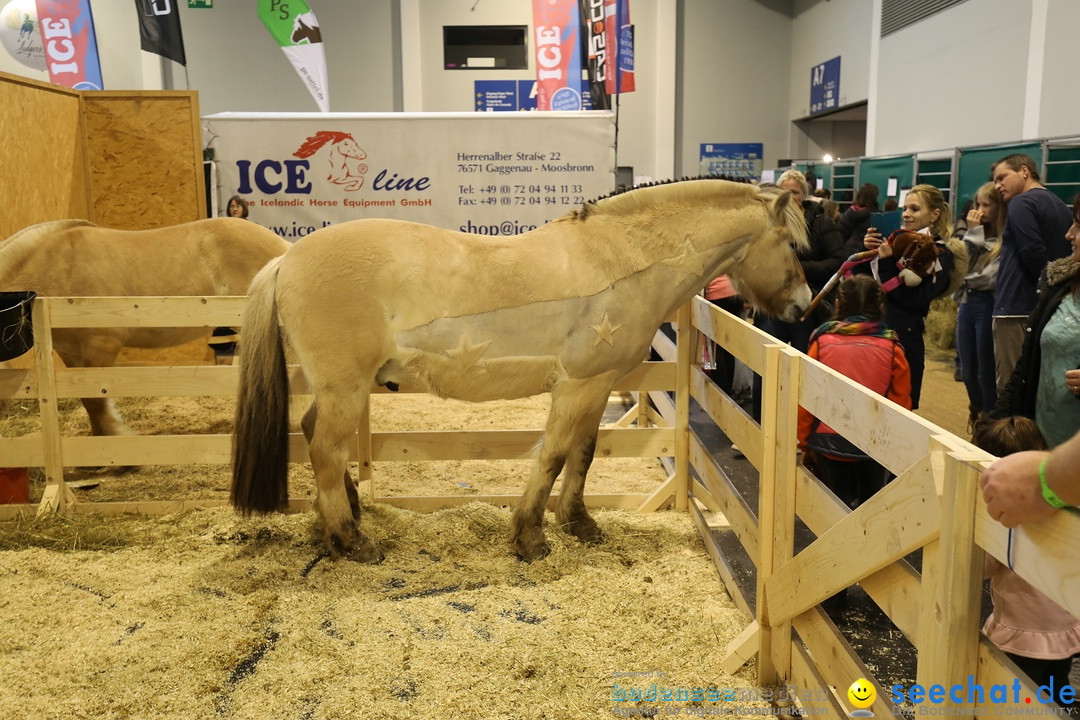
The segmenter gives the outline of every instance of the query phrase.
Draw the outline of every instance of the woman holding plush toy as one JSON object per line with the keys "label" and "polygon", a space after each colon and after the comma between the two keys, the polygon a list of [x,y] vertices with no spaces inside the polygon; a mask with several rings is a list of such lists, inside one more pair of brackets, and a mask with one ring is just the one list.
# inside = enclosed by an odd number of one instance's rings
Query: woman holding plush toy
{"label": "woman holding plush toy", "polygon": [[889,239],[900,233],[920,233],[932,238],[938,259],[924,277],[914,277],[910,270],[902,275],[907,264],[894,253],[894,246],[872,227],[867,229],[863,246],[878,252],[876,259],[855,268],[856,274],[872,274],[886,289],[887,323],[898,335],[910,366],[912,410],[918,408],[925,363],[925,347],[923,337],[926,316],[934,299],[956,289],[967,271],[967,254],[962,242],[951,237],[950,213],[940,189],[928,184],[919,184],[909,191],[904,203],[901,229]]}

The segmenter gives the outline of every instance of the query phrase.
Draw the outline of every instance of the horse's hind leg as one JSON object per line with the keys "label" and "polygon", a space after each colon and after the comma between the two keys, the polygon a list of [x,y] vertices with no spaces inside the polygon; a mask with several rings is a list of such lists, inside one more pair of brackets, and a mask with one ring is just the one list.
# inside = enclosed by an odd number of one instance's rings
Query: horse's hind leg
{"label": "horse's hind leg", "polygon": [[316,393],[318,410],[309,410],[304,420],[311,418],[310,427],[304,427],[305,436],[310,433],[310,454],[318,489],[315,506],[323,522],[324,540],[330,551],[360,562],[377,563],[383,559],[383,554],[360,532],[347,489],[351,482],[347,475],[349,448],[368,397],[366,389],[349,392],[336,392],[324,388]]}
{"label": "horse's hind leg", "polygon": [[[344,485],[348,498],[353,517],[356,523],[360,523],[361,511],[358,492],[355,484],[352,480],[346,467],[344,474]],[[318,413],[316,402],[312,402],[301,421],[301,428],[310,447],[313,439],[315,426]]]}
{"label": "horse's hind leg", "polygon": [[557,518],[575,536],[588,541],[599,539],[599,530],[584,508],[582,497],[585,474],[592,457],[598,425],[606,405],[612,383],[610,373],[590,379],[563,381],[552,392],[552,404],[537,460],[524,495],[516,507],[512,519],[512,542],[518,555],[528,561],[540,558],[549,552],[542,528],[543,515],[555,479],[564,466],[568,469],[563,481],[570,484],[562,491],[571,493],[571,499],[560,498]]}

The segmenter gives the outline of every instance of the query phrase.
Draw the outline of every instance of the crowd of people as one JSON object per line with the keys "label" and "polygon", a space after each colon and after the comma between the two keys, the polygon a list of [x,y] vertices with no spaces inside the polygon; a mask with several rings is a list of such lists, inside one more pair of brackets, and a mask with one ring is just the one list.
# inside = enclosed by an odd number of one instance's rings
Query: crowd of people
{"label": "crowd of people", "polygon": [[[782,173],[777,184],[803,203],[811,247],[800,255],[809,286],[816,295],[856,252],[873,250],[869,259],[843,271],[846,276],[822,305],[828,313],[790,324],[769,317],[754,320],[765,331],[905,408],[918,409],[925,364],[924,328],[932,301],[951,293],[957,302],[956,332],[957,368],[969,399],[969,426],[974,444],[1000,457],[979,479],[989,515],[1008,527],[1044,518],[1061,508],[1080,505],[1080,338],[1080,194],[1070,207],[1042,184],[1035,160],[1015,153],[996,161],[954,228],[950,208],[938,187],[917,184],[903,196],[901,229],[887,238],[873,226],[872,215],[879,211],[879,187],[864,184],[841,214],[825,189],[814,189],[796,169]],[[983,630],[1036,684],[1067,683],[1074,655],[1080,652],[1080,622],[998,562],[987,563],[994,608]],[[888,472],[846,439],[800,407],[798,441],[803,463],[848,506],[857,508],[889,480]],[[899,233],[927,234],[936,247],[937,263],[918,282],[900,281],[905,263],[893,253],[891,240]],[[760,417],[760,392],[755,392],[755,417]],[[724,302],[739,304],[730,294]]]}

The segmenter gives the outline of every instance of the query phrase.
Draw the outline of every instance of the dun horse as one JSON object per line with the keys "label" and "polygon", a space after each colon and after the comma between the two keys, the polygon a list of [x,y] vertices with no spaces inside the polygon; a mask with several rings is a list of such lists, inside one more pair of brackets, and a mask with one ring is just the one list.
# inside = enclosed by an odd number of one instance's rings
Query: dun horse
{"label": "dun horse", "polygon": [[[244,295],[255,273],[270,260],[283,254],[290,244],[256,223],[232,218],[217,218],[151,230],[125,231],[103,228],[83,220],[66,220],[43,223],[26,228],[0,243],[0,290],[35,290],[39,296],[59,297]],[[89,328],[55,330],[53,338],[55,349],[67,367],[104,367],[113,365],[122,347],[157,348],[177,345],[195,339],[206,331],[195,328]],[[94,435],[130,434],[110,398],[83,398]]]}
{"label": "dun horse", "polygon": [[812,299],[794,250],[807,244],[803,211],[785,193],[714,179],[651,186],[584,205],[582,209],[518,237],[481,237],[403,221],[367,219],[326,227],[306,237],[255,277],[242,323],[241,372],[234,442],[233,505],[245,512],[271,512],[287,503],[288,389],[283,343],[289,341],[315,399],[302,421],[318,486],[316,504],[329,550],[360,561],[379,562],[382,553],[358,530],[359,503],[346,469],[349,444],[375,382],[394,389],[399,382],[445,397],[476,401],[517,398],[551,391],[552,406],[527,488],[513,514],[512,541],[518,555],[529,561],[547,553],[541,519],[555,479],[562,470],[562,488],[556,511],[557,523],[584,542],[599,541],[601,533],[583,504],[583,492],[601,418],[614,382],[643,361],[658,324],[718,274],[729,273],[741,294],[767,313],[794,321]]}

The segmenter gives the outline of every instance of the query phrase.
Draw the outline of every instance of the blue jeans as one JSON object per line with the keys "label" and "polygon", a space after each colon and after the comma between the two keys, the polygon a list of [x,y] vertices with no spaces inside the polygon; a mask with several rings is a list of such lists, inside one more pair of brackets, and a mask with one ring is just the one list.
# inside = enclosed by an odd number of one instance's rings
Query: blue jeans
{"label": "blue jeans", "polygon": [[992,324],[994,297],[991,291],[968,292],[967,301],[959,306],[956,330],[956,343],[961,365],[961,374],[968,394],[970,405],[974,408],[988,412],[993,409],[997,399],[997,391]]}

